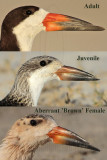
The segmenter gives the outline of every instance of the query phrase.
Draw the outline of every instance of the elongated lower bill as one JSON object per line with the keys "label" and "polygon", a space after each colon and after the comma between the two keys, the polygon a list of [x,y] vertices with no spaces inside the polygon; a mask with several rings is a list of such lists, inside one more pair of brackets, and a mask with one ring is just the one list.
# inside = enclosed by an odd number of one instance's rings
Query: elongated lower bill
{"label": "elongated lower bill", "polygon": [[67,66],[63,66],[54,73],[61,79],[59,80],[67,81],[65,80],[70,81],[93,81],[100,80],[98,79],[93,75],[89,73],[79,69],[73,67]]}
{"label": "elongated lower bill", "polygon": [[47,134],[47,135],[52,139],[53,143],[59,144],[63,144],[73,146],[84,148],[85,148],[95,151],[100,151],[99,149],[91,145],[85,140],[75,133],[66,129],[63,128],[59,126],[55,127]]}
{"label": "elongated lower bill", "polygon": [[73,17],[65,15],[53,13],[48,13],[46,17],[45,18],[42,23],[44,23],[42,24],[46,27],[46,31],[64,31],[62,30],[67,31],[103,31],[104,29],[103,27],[97,26],[90,23],[86,21]]}

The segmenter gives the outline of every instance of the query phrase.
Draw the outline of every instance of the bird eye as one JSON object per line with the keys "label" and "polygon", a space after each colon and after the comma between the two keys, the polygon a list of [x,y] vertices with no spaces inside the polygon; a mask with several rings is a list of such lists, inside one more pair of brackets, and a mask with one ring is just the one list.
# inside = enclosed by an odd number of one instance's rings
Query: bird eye
{"label": "bird eye", "polygon": [[31,10],[27,10],[26,13],[27,15],[31,15],[32,13],[32,11]]}
{"label": "bird eye", "polygon": [[41,61],[40,64],[42,66],[46,66],[46,61]]}
{"label": "bird eye", "polygon": [[32,126],[36,126],[37,124],[37,122],[35,120],[31,120],[30,123]]}

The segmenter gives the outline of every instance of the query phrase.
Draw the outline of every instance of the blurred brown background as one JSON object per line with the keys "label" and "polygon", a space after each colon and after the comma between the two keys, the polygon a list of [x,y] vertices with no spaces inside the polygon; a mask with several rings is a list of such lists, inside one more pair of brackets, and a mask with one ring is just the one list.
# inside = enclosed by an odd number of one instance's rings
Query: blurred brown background
{"label": "blurred brown background", "polygon": [[[87,114],[83,112],[84,113],[76,114],[69,114],[65,113],[57,114],[47,114],[53,116],[58,125],[75,132],[85,139],[92,145],[100,149],[102,151],[98,152],[93,152],[89,150],[85,149],[79,148],[63,145],[54,144],[50,142],[43,146],[39,147],[37,151],[35,152],[33,160],[81,160],[105,160],[107,156],[107,145],[106,141],[107,137],[107,129],[106,125],[107,119],[107,110],[105,107],[106,111],[104,114],[98,114],[100,113],[94,114]],[[14,122],[20,118],[24,117],[29,114],[34,113],[35,109],[33,108],[0,108],[0,143],[1,145],[1,140],[5,137],[7,133],[12,126]],[[43,109],[48,109],[44,107],[43,107]]]}
{"label": "blurred brown background", "polygon": [[[13,9],[16,8],[20,6],[29,5],[33,5],[38,6],[50,12],[60,13],[63,14],[79,18],[90,22],[96,25],[104,27],[106,29],[105,31],[97,32],[99,31],[91,32],[66,32],[68,31],[62,32],[42,32],[36,36],[35,41],[33,44],[33,51],[100,51],[106,51],[107,49],[107,44],[106,46],[107,39],[107,23],[106,19],[107,11],[107,1],[105,0],[95,0],[97,1],[89,0],[52,0],[7,0],[0,0],[0,24],[2,24],[2,22],[7,13]],[[83,7],[87,4],[91,4],[90,3],[94,4],[98,3],[100,5],[100,9],[86,9]]]}
{"label": "blurred brown background", "polygon": [[[6,96],[8,94],[12,87],[15,79],[16,74],[18,70],[21,66],[24,63],[30,58],[38,56],[43,55],[53,56],[59,59],[63,64],[81,69],[94,75],[101,80],[97,81],[91,82],[79,82],[71,81],[73,82],[65,81],[56,81],[58,80],[51,81],[46,83],[43,89],[39,99],[38,105],[49,106],[78,106],[82,105],[103,106],[107,106],[107,52],[37,52],[21,53],[13,52],[15,53],[7,52],[1,52],[0,55],[0,100]],[[98,61],[77,61],[77,59],[79,55],[84,57],[85,56],[87,57],[91,56],[91,57],[96,55],[99,56],[100,60]]]}

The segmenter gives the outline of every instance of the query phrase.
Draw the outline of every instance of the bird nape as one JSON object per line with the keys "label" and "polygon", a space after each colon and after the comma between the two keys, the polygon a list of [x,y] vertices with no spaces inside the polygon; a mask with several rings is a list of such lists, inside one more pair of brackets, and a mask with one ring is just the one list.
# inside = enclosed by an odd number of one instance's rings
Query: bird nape
{"label": "bird nape", "polygon": [[65,15],[60,14],[50,13],[41,8],[34,6],[24,6],[17,8],[8,13],[3,21],[1,29],[1,37],[0,50],[3,51],[31,51],[34,39],[38,33],[39,33],[42,31],[103,31],[104,29],[103,27],[97,26],[83,20],[73,17]]}
{"label": "bird nape", "polygon": [[38,56],[40,57],[35,57],[29,60],[22,65],[17,74],[16,77],[14,84],[11,90],[7,96],[2,100],[0,102],[0,106],[35,106],[36,108],[40,94],[45,83],[49,81],[54,79],[58,80],[67,81],[97,81],[98,79],[93,75],[89,73],[79,69],[73,67],[65,66],[57,59],[53,57],[47,56]]}
{"label": "bird nape", "polygon": [[32,160],[35,150],[40,146],[38,145],[42,145],[50,141],[57,144],[63,144],[71,146],[79,147],[89,149],[95,151],[100,151],[99,149],[91,145],[85,140],[75,133],[59,126],[57,124],[53,118],[54,117],[52,117],[48,115],[38,115],[32,114],[18,120],[14,123],[12,127],[8,133],[7,137],[3,140],[3,142],[0,146],[0,158],[3,160],[22,160],[20,159],[27,160]]}

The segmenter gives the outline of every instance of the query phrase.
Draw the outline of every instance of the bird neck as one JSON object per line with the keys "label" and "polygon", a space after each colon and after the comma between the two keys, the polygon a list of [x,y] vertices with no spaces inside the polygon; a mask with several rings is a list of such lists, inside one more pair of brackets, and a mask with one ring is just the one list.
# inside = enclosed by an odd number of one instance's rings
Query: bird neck
{"label": "bird neck", "polygon": [[2,100],[0,102],[0,106],[32,106],[33,104],[33,103],[30,91],[29,92],[29,88],[27,80],[27,76],[21,78],[21,77],[20,75],[17,81],[17,77],[14,84],[11,90],[7,96]]}
{"label": "bird neck", "polygon": [[18,144],[18,137],[6,137],[6,138],[2,144],[1,143],[0,150],[0,159],[3,160],[32,160],[33,156],[35,150],[33,149],[30,150],[30,147],[25,145],[24,147]]}
{"label": "bird neck", "polygon": [[40,79],[33,77],[28,80],[27,81],[27,76],[24,77],[19,80],[19,77],[17,82],[17,77],[16,79],[13,87],[10,92],[4,99],[0,101],[0,106],[27,106],[34,107],[32,106],[36,107],[37,105],[40,94],[44,85],[44,81]]}
{"label": "bird neck", "polygon": [[40,139],[40,138],[39,136],[35,142],[34,137],[32,137],[32,133],[30,137],[27,137],[26,133],[24,134],[23,135],[20,131],[19,133],[18,130],[17,125],[15,129],[14,127],[13,129],[9,131],[7,136],[3,141],[3,142],[0,146],[0,160],[32,160],[33,158],[34,153],[37,149],[40,146],[38,145],[43,145],[50,141],[50,139],[45,136],[41,140],[39,143],[38,138]]}
{"label": "bird neck", "polygon": [[32,160],[33,156],[33,152],[29,153],[20,152],[20,150],[18,150],[17,145],[15,148],[15,146],[11,148],[7,147],[2,147],[0,150],[0,158],[3,160]]}
{"label": "bird neck", "polygon": [[16,37],[12,32],[12,30],[5,28],[7,27],[2,27],[1,34],[1,35],[0,50],[3,51],[20,51],[20,49],[18,45],[18,43]]}
{"label": "bird neck", "polygon": [[27,24],[26,25],[23,23],[21,23],[13,29],[13,32],[16,37],[17,40],[21,51],[31,51],[34,39],[38,33],[42,31],[43,30],[44,30],[43,24],[41,24],[36,27],[36,26],[27,27],[26,28]]}
{"label": "bird neck", "polygon": [[26,95],[21,94],[16,91],[12,90],[11,91],[5,98],[0,101],[0,106],[12,106],[16,107],[23,106],[27,106],[31,107],[33,104],[31,97],[29,93],[26,93]]}
{"label": "bird neck", "polygon": [[43,24],[42,26],[41,24],[37,27],[31,27],[33,28],[28,27],[28,28],[22,24],[19,25],[15,27],[13,28],[15,29],[11,29],[3,25],[2,27],[1,34],[1,41],[0,46],[1,44],[0,49],[3,51],[31,51],[34,39],[37,34],[43,30],[44,30]]}
{"label": "bird neck", "polygon": [[44,81],[43,81],[40,79],[35,80],[35,78],[31,77],[33,78],[30,78],[28,82],[29,84],[29,88],[31,95],[33,103],[33,106],[36,107],[38,102],[38,100],[40,96],[42,89],[44,85]]}

